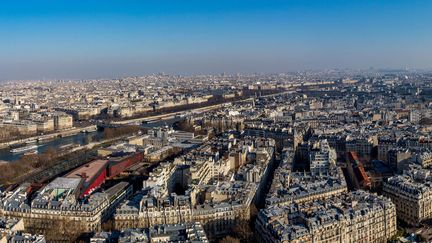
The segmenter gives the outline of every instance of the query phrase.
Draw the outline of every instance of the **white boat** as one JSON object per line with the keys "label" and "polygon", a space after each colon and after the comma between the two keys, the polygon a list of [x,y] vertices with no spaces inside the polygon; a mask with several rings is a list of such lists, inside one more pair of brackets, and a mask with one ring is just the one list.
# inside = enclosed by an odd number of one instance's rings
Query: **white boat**
{"label": "white boat", "polygon": [[38,154],[38,151],[37,150],[34,150],[24,153],[24,155],[33,155]]}
{"label": "white boat", "polygon": [[34,150],[38,148],[38,145],[30,145],[28,146],[22,147],[10,150],[10,152],[15,153],[21,153],[26,152],[32,150]]}
{"label": "white boat", "polygon": [[41,137],[36,140],[40,141],[46,141],[54,139],[56,137]]}

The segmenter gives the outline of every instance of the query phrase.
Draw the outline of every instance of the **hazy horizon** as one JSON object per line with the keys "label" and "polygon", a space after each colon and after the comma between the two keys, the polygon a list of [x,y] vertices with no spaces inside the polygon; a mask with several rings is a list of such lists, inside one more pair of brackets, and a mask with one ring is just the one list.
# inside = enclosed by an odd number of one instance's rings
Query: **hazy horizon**
{"label": "hazy horizon", "polygon": [[409,68],[432,69],[432,34],[430,30],[432,1],[374,1],[370,0],[358,1],[201,1],[45,1],[26,1],[2,3],[0,16],[0,80],[76,79],[109,78],[164,72],[182,74],[251,73],[278,73],[311,69],[366,69],[370,67],[383,68]]}

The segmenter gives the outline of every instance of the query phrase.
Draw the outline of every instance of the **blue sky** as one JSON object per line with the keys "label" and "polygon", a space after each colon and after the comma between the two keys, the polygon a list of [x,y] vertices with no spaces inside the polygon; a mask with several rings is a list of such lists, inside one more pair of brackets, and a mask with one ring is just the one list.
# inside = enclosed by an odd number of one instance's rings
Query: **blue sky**
{"label": "blue sky", "polygon": [[229,72],[227,73],[280,72],[310,69],[335,68],[400,67],[432,68],[432,1],[403,0],[363,0],[327,1],[297,0],[273,1],[269,0],[255,1],[216,0],[212,1],[162,0],[144,1],[112,0],[96,1],[61,1],[25,1],[16,0],[0,2],[0,80],[55,78],[86,78],[113,77],[161,72],[184,74]]}

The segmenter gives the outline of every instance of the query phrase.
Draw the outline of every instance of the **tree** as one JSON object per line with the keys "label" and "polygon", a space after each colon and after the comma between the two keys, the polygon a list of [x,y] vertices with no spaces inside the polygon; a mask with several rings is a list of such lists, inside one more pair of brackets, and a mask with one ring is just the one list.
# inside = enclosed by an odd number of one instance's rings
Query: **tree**
{"label": "tree", "polygon": [[221,243],[240,243],[240,240],[231,236],[227,236],[222,239],[218,241]]}
{"label": "tree", "polygon": [[77,240],[82,234],[86,232],[86,231],[81,221],[77,221],[69,219],[58,220],[48,219],[44,221],[53,227],[44,228],[44,234],[47,240],[52,241],[68,241],[72,242]]}
{"label": "tree", "polygon": [[53,218],[24,218],[24,222],[26,229],[29,233],[36,234],[43,234],[48,242],[77,242],[78,237],[89,231],[85,225],[85,221],[80,221],[65,217],[60,216],[61,218],[57,217]]}
{"label": "tree", "polygon": [[235,236],[243,242],[251,242],[253,241],[254,233],[249,224],[249,221],[244,220],[240,220],[233,228],[233,232]]}
{"label": "tree", "polygon": [[132,125],[126,125],[128,126],[123,126],[115,128],[110,128],[108,127],[104,129],[104,137],[107,139],[119,137],[126,135],[131,135],[138,132],[140,130],[140,126]]}
{"label": "tree", "polygon": [[115,224],[113,219],[112,218],[106,221],[107,222],[102,223],[101,227],[103,231],[111,232],[111,231],[115,230]]}

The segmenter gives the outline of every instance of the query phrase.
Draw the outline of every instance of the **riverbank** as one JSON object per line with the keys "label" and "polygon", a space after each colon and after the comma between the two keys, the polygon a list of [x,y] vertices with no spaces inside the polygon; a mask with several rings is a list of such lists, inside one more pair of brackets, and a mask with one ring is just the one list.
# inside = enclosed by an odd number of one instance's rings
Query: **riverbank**
{"label": "riverbank", "polygon": [[[104,133],[99,131],[97,131],[90,133],[84,133],[78,132],[78,133],[60,137],[56,137],[51,139],[40,140],[39,142],[35,141],[32,145],[38,145],[34,150],[37,154],[41,154],[49,149],[53,149],[60,152],[65,148],[72,148],[78,146],[82,146],[94,141],[98,141],[105,138]],[[0,150],[0,160],[8,161],[9,162],[16,161],[23,157],[25,153],[12,153],[10,148],[4,148]],[[20,146],[25,146],[24,144]]]}
{"label": "riverbank", "polygon": [[[0,164],[0,186],[27,182],[41,183],[62,173],[64,173],[93,159],[96,158],[96,149],[106,145],[108,145],[124,139],[132,134],[125,135],[113,138],[105,139],[96,142],[92,142],[84,146],[77,147],[73,149],[60,152],[47,151],[46,153],[29,156],[13,163],[8,163]],[[7,172],[8,173],[2,173],[2,171]]]}
{"label": "riverbank", "polygon": [[45,141],[56,138],[61,137],[71,136],[81,132],[81,131],[86,130],[90,131],[96,129],[96,125],[90,125],[92,126],[77,128],[73,128],[68,130],[56,132],[49,134],[34,136],[17,140],[6,142],[0,143],[0,149],[11,148],[9,147],[19,145],[23,144],[26,144],[27,142],[40,141]]}

